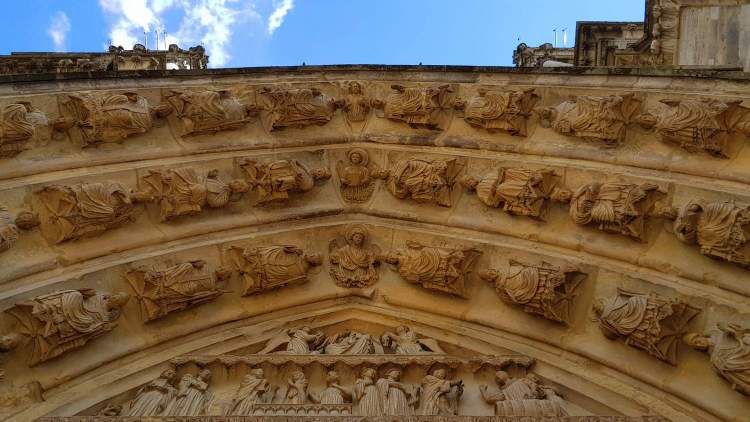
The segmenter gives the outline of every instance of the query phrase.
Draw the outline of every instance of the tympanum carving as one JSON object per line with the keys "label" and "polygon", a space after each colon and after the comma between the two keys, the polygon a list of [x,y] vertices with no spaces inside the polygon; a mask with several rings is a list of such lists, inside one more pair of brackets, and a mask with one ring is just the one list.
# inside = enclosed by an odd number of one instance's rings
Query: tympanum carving
{"label": "tympanum carving", "polygon": [[3,106],[0,110],[0,157],[13,157],[25,150],[29,149],[32,142],[48,140],[50,136],[49,127],[49,122],[47,116],[28,102],[20,102]]}
{"label": "tympanum carving", "polygon": [[290,127],[301,128],[312,125],[324,125],[332,119],[336,108],[336,103],[334,99],[326,95],[316,88],[281,89],[263,88],[258,93],[259,99],[263,104],[262,108],[266,110],[264,118],[268,123],[268,127],[272,130],[276,130]]}
{"label": "tympanum carving", "polygon": [[341,161],[337,162],[336,168],[340,181],[340,190],[345,201],[352,203],[362,203],[369,200],[375,188],[376,179],[384,179],[388,177],[387,171],[383,171],[378,169],[373,165],[369,163],[369,154],[363,149],[357,147],[346,152],[349,163],[345,164]]}
{"label": "tympanum carving", "polygon": [[424,415],[458,415],[459,402],[464,390],[464,385],[462,380],[451,380],[447,379],[447,370],[443,368],[439,367],[431,370],[429,374],[422,379],[420,393],[421,393],[419,414]]}
{"label": "tympanum carving", "polygon": [[448,85],[423,87],[409,87],[395,84],[391,86],[391,91],[384,100],[375,100],[372,105],[383,109],[384,118],[404,122],[415,128],[439,129],[442,122],[441,114],[448,109],[451,103],[450,97],[454,89]]}
{"label": "tympanum carving", "polygon": [[307,274],[310,269],[321,264],[323,259],[317,254],[304,252],[301,248],[291,245],[274,245],[245,248],[233,246],[227,250],[227,256],[241,276],[244,282],[243,295],[247,295],[289,285],[303,284],[309,281]]}
{"label": "tympanum carving", "polygon": [[207,369],[202,369],[197,375],[187,374],[183,375],[178,385],[176,393],[166,407],[163,414],[165,416],[199,416],[205,414],[212,397],[212,393],[209,389],[211,376],[211,371]]}
{"label": "tympanum carving", "polygon": [[168,369],[162,372],[160,376],[143,386],[137,391],[135,399],[130,403],[128,408],[123,416],[157,416],[161,415],[174,398],[177,392],[176,384],[178,380],[177,375],[173,369]]}
{"label": "tympanum carving", "polygon": [[296,160],[280,160],[268,163],[259,163],[250,159],[241,159],[239,165],[244,171],[249,184],[256,196],[258,203],[263,204],[277,202],[283,202],[289,199],[291,194],[308,192],[314,188],[316,181],[329,179],[331,175],[330,171],[324,167],[310,169],[305,165]]}
{"label": "tympanum carving", "polygon": [[183,125],[183,136],[208,135],[227,130],[234,130],[242,128],[250,121],[250,117],[258,110],[244,105],[228,90],[197,90],[187,91],[171,91],[165,96],[165,100],[172,106]]}
{"label": "tympanum carving", "polygon": [[386,332],[381,337],[381,344],[392,349],[396,354],[403,355],[413,355],[433,353],[444,353],[436,340],[427,338],[418,338],[417,334],[408,326],[403,325],[396,327],[395,332]]}
{"label": "tympanum carving", "polygon": [[521,378],[511,378],[506,371],[497,371],[494,376],[498,387],[497,391],[491,391],[485,384],[479,387],[483,400],[489,404],[495,405],[495,416],[522,416],[555,417],[567,416],[569,414],[565,409],[563,400],[553,388],[544,385],[533,373]]}
{"label": "tympanum carving", "polygon": [[366,246],[368,235],[366,228],[360,225],[349,227],[345,234],[346,245],[340,246],[337,239],[333,239],[329,244],[330,275],[338,286],[349,288],[362,288],[371,286],[378,281],[378,269],[381,259],[381,249],[375,245]]}
{"label": "tympanum carving", "polygon": [[25,230],[29,230],[41,224],[36,214],[28,211],[22,211],[14,219],[6,205],[0,204],[0,253],[8,250],[14,246],[18,240],[19,234],[19,229]]}
{"label": "tympanum carving", "polygon": [[719,375],[729,382],[733,389],[745,395],[750,396],[750,329],[735,323],[719,323],[714,331],[709,334],[688,333],[683,340],[690,346],[698,350],[704,351],[709,354],[711,364]]}
{"label": "tympanum carving", "polygon": [[473,127],[485,129],[491,133],[499,131],[504,131],[515,136],[527,136],[527,121],[540,97],[536,94],[534,89],[528,89],[521,91],[492,91],[481,87],[475,96],[467,102],[457,102],[456,107],[464,109],[464,120]]}
{"label": "tympanum carving", "polygon": [[390,170],[386,186],[390,193],[400,200],[409,198],[420,203],[432,203],[445,207],[452,207],[451,193],[457,177],[465,165],[454,159],[443,160],[439,159],[405,159],[397,162],[394,167]]}

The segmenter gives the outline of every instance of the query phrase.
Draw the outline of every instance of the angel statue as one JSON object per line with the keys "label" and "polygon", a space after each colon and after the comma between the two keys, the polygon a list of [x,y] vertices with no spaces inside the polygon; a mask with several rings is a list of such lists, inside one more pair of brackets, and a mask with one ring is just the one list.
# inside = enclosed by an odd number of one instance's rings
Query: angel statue
{"label": "angel statue", "polygon": [[405,199],[410,198],[418,202],[427,203],[433,203],[445,207],[452,207],[451,194],[458,175],[464,166],[455,159],[443,160],[413,159],[400,160],[389,173],[386,187],[397,199]]}
{"label": "angel statue", "polygon": [[317,331],[313,332],[309,326],[304,326],[297,328],[284,330],[274,337],[269,340],[266,345],[258,354],[267,354],[271,353],[295,355],[321,354],[326,340],[325,335],[321,332]]}
{"label": "angel statue", "polygon": [[345,201],[352,203],[362,203],[367,201],[371,196],[375,188],[376,179],[386,179],[389,174],[385,171],[379,170],[373,165],[369,165],[369,155],[366,150],[359,148],[355,148],[347,151],[347,157],[350,164],[344,164],[340,159],[337,163],[336,168],[340,181],[340,187],[341,193]]}
{"label": "angel statue", "polygon": [[329,244],[330,274],[339,287],[358,288],[368,287],[378,282],[378,274],[377,269],[381,260],[381,251],[375,244],[365,248],[368,232],[363,226],[356,225],[349,228],[346,233],[346,246],[340,246],[335,238]]}
{"label": "angel statue", "polygon": [[427,338],[418,338],[416,333],[408,326],[402,325],[395,328],[395,333],[389,332],[384,333],[381,337],[381,343],[386,347],[393,349],[396,354],[405,355],[413,355],[433,353],[445,353],[440,347],[436,340]]}

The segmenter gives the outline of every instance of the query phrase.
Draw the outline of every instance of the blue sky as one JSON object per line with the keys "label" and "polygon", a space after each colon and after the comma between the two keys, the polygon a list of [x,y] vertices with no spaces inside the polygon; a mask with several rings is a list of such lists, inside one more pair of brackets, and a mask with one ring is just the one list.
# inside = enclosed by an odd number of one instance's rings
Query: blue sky
{"label": "blue sky", "polygon": [[135,41],[143,42],[143,31],[148,27],[150,48],[154,47],[154,30],[166,31],[168,42],[176,42],[183,48],[201,43],[207,47],[212,67],[231,67],[276,65],[368,63],[389,64],[506,65],[511,65],[511,54],[520,39],[531,46],[553,41],[553,28],[568,28],[568,45],[572,46],[576,20],[642,21],[645,0],[286,0],[4,0],[4,18],[0,31],[0,55],[13,51],[102,51],[110,40],[129,49]]}

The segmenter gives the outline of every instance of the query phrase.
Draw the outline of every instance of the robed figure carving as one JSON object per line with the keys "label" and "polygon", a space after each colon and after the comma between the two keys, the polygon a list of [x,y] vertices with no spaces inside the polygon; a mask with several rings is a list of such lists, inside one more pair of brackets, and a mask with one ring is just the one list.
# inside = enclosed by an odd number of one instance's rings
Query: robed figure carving
{"label": "robed figure carving", "polygon": [[307,274],[310,269],[321,264],[322,260],[319,254],[308,254],[298,247],[291,245],[276,245],[247,248],[232,246],[227,251],[227,256],[237,269],[244,282],[244,289],[242,295],[248,295],[288,285],[304,284],[308,282]]}
{"label": "robed figure carving", "polygon": [[228,415],[235,416],[247,416],[252,415],[254,405],[257,403],[264,403],[263,395],[267,393],[271,388],[269,382],[264,377],[264,371],[260,368],[253,368],[243,378],[241,384],[234,397]]}
{"label": "robed figure carving", "polygon": [[211,372],[207,369],[202,369],[197,376],[190,374],[185,374],[180,381],[178,386],[177,393],[165,410],[163,416],[198,416],[205,415],[207,409],[213,396],[209,389],[209,385],[211,377]]}
{"label": "robed figure carving", "polygon": [[348,165],[339,160],[336,165],[336,169],[340,180],[340,190],[345,201],[352,203],[362,203],[369,200],[375,188],[377,179],[384,179],[388,177],[388,172],[377,169],[375,166],[369,163],[369,154],[363,149],[359,148],[355,148],[347,151]]}
{"label": "robed figure carving", "polygon": [[353,391],[356,402],[356,414],[359,416],[381,416],[384,414],[383,401],[375,379],[377,373],[375,369],[366,367],[361,371],[360,376],[355,382]]}
{"label": "robed figure carving", "polygon": [[91,289],[65,290],[43,295],[30,300],[18,303],[9,312],[20,322],[20,334],[29,338],[27,345],[27,357],[29,366],[33,366],[84,346],[90,341],[111,331],[116,327],[123,308],[130,297],[124,293],[115,293],[97,292]]}
{"label": "robed figure carving", "polygon": [[44,113],[34,107],[28,102],[21,102],[3,106],[0,110],[0,158],[5,157],[12,157],[29,148],[31,142],[35,140],[48,140],[51,134],[48,129],[49,123],[48,119]]}
{"label": "robed figure carving", "polygon": [[415,128],[440,129],[442,118],[441,114],[447,109],[450,103],[450,96],[453,90],[449,85],[422,87],[409,87],[395,84],[390,86],[392,90],[383,101],[377,100],[373,102],[376,107],[382,108],[384,117],[390,119],[404,122]]}
{"label": "robed figure carving", "polygon": [[560,267],[544,262],[539,265],[530,265],[514,260],[510,260],[507,273],[503,274],[496,270],[492,269],[480,271],[479,276],[486,281],[493,283],[500,298],[507,303],[516,304],[523,306],[523,310],[528,313],[539,315],[550,320],[568,325],[571,323],[571,315],[576,291],[581,282],[586,278],[586,274],[580,272],[578,268],[571,266]]}
{"label": "robed figure carving", "polygon": [[413,241],[406,241],[406,247],[389,253],[386,257],[386,262],[396,266],[399,274],[404,280],[410,283],[422,285],[426,289],[435,290],[462,297],[466,297],[466,278],[477,258],[481,255],[481,251],[474,248],[468,248],[460,249],[426,246]]}
{"label": "robed figure carving", "polygon": [[151,381],[139,389],[134,400],[130,404],[128,409],[123,416],[158,416],[162,414],[166,407],[172,400],[175,396],[177,392],[175,385],[177,381],[177,375],[173,369],[167,369],[157,378]]}
{"label": "robed figure carving", "polygon": [[525,377],[512,379],[505,371],[497,371],[495,375],[498,390],[492,392],[487,386],[481,385],[479,389],[484,401],[495,406],[495,416],[502,416],[562,417],[569,415],[564,406],[564,401],[553,388],[543,385],[535,375],[530,374]]}
{"label": "robed figure carving", "polygon": [[436,340],[427,338],[418,338],[417,334],[408,326],[402,325],[395,328],[395,332],[386,332],[381,337],[381,344],[394,350],[395,353],[401,355],[413,355],[435,353],[445,353],[440,347]]}
{"label": "robed figure carving", "polygon": [[324,125],[332,119],[336,108],[336,103],[334,99],[324,94],[318,88],[278,89],[262,88],[258,93],[259,101],[266,112],[262,116],[266,122],[266,126],[273,130],[283,129],[288,127],[301,128],[312,125]]}
{"label": "robed figure carving", "polygon": [[622,337],[627,345],[644,350],[656,358],[676,366],[678,344],[689,321],[698,314],[700,310],[678,299],[664,297],[653,293],[649,295],[633,293],[619,288],[617,295],[607,298],[599,298],[594,305],[593,310],[600,328],[604,335],[611,341]]}
{"label": "robed figure carving", "polygon": [[310,169],[302,163],[296,160],[280,160],[268,163],[258,163],[250,159],[241,159],[239,165],[244,171],[250,186],[256,196],[258,203],[262,204],[287,201],[291,194],[308,192],[314,188],[317,181],[322,180],[327,180],[331,175],[330,171],[324,167]]}
{"label": "robed figure carving", "polygon": [[390,170],[386,185],[389,192],[400,200],[409,198],[422,203],[432,203],[445,207],[452,207],[451,193],[458,175],[464,166],[455,159],[443,160],[406,159],[397,162],[395,166]]}
{"label": "robed figure carving", "polygon": [[371,335],[353,330],[347,330],[328,337],[325,342],[323,348],[324,353],[328,355],[355,355],[378,354],[384,354],[382,345],[375,339]]}
{"label": "robed figure carving", "polygon": [[303,371],[297,370],[287,379],[287,387],[285,395],[284,394],[283,404],[301,405],[306,403],[308,395],[307,391],[308,385],[308,381]]}
{"label": "robed figure carving", "polygon": [[323,333],[318,331],[313,332],[309,326],[303,326],[302,327],[285,330],[269,340],[264,348],[258,354],[265,354],[272,353],[296,355],[321,354],[328,340]]}
{"label": "robed figure carving", "polygon": [[171,91],[165,98],[175,111],[177,117],[183,122],[183,136],[208,135],[227,130],[235,130],[243,127],[250,121],[250,115],[255,111],[243,105],[229,90],[205,90],[189,91]]}
{"label": "robed figure carving", "polygon": [[464,390],[464,385],[462,380],[447,380],[447,369],[440,368],[431,370],[429,374],[422,379],[420,391],[421,393],[419,414],[424,415],[458,415],[459,402]]}
{"label": "robed figure carving", "polygon": [[363,226],[357,225],[349,228],[346,233],[346,245],[340,246],[335,238],[329,244],[329,253],[330,273],[336,284],[341,287],[352,288],[362,288],[371,286],[378,281],[378,269],[381,259],[381,249],[375,245],[365,246],[368,234],[367,230]]}
{"label": "robed figure carving", "polygon": [[465,104],[461,103],[456,105],[464,108],[464,120],[471,126],[485,129],[491,132],[504,131],[515,136],[527,136],[527,121],[540,97],[536,94],[534,89],[528,89],[521,91],[490,91],[481,87],[475,96]]}
{"label": "robed figure carving", "polygon": [[396,367],[387,367],[384,372],[384,377],[379,379],[376,384],[378,390],[382,401],[383,414],[395,416],[409,416],[415,414],[414,406],[418,403],[419,398],[418,389],[411,385],[406,384],[401,381],[402,370]]}
{"label": "robed figure carving", "polygon": [[341,386],[339,376],[336,371],[331,370],[326,373],[326,387],[319,393],[310,393],[310,398],[314,403],[324,405],[338,405],[348,403],[350,402],[352,395],[351,389]]}
{"label": "robed figure carving", "polygon": [[342,109],[349,122],[361,122],[365,120],[369,114],[372,107],[372,101],[364,94],[364,90],[362,84],[356,81],[350,81],[346,87],[347,93],[343,100],[337,101],[337,106]]}
{"label": "robed figure carving", "polygon": [[704,351],[709,354],[711,364],[719,375],[729,382],[733,389],[745,395],[750,396],[750,330],[736,323],[718,323],[717,329],[706,335],[694,333],[687,334],[683,339],[687,344],[698,350]]}
{"label": "robed figure carving", "polygon": [[30,230],[40,224],[37,214],[27,211],[21,211],[14,219],[7,206],[0,204],[0,253],[9,250],[15,245],[18,240],[19,234],[19,229],[24,230]]}

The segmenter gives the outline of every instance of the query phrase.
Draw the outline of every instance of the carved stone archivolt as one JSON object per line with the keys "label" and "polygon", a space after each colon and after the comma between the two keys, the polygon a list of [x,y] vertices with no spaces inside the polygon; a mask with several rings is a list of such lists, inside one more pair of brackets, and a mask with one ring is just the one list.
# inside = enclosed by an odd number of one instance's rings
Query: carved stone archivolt
{"label": "carved stone archivolt", "polygon": [[18,303],[7,312],[14,316],[18,321],[18,333],[25,338],[26,353],[29,366],[33,366],[84,346],[90,341],[111,331],[116,327],[123,308],[129,299],[129,294],[98,292],[89,288],[81,290],[64,290],[42,295],[30,300]]}
{"label": "carved stone archivolt", "polygon": [[246,125],[257,110],[243,104],[228,90],[186,90],[184,91],[170,91],[165,97],[166,102],[174,109],[183,126],[183,136],[205,135],[212,134],[222,131],[240,129]]}
{"label": "carved stone archivolt", "polygon": [[389,173],[386,186],[389,192],[398,199],[405,199],[409,198],[419,203],[431,203],[444,207],[452,207],[451,195],[459,173],[463,170],[464,164],[456,159],[419,159],[413,158],[397,161]]}
{"label": "carved stone archivolt", "polygon": [[345,245],[339,245],[337,239],[333,239],[329,244],[329,253],[330,275],[338,286],[349,288],[362,288],[371,286],[378,281],[378,268],[382,258],[380,248],[375,245],[366,245],[368,232],[364,226],[355,225],[348,228],[345,234]]}
{"label": "carved stone archivolt", "polygon": [[539,315],[550,320],[570,325],[574,299],[579,285],[587,276],[576,267],[567,265],[561,267],[544,262],[540,264],[530,265],[511,259],[506,273],[502,274],[497,270],[491,269],[480,271],[479,276],[488,282],[493,283],[498,294],[503,301],[512,304],[521,305],[526,313]]}
{"label": "carved stone archivolt", "polygon": [[633,293],[619,288],[617,295],[598,299],[592,308],[598,324],[604,336],[611,340],[622,338],[629,346],[641,349],[653,356],[672,365],[677,365],[677,351],[680,338],[685,334],[686,325],[701,311],[677,298],[668,298],[654,293],[648,294]]}
{"label": "carved stone archivolt", "polygon": [[267,163],[260,163],[248,158],[239,160],[239,165],[245,173],[248,182],[259,204],[288,201],[290,194],[308,192],[314,188],[317,181],[330,179],[331,174],[327,167],[321,167],[310,169],[304,164],[296,160],[280,160]]}
{"label": "carved stone archivolt", "polygon": [[738,323],[719,323],[713,331],[707,334],[689,333],[684,336],[684,342],[695,349],[703,351],[709,355],[711,364],[719,375],[729,382],[732,388],[742,394],[750,396],[750,329]]}
{"label": "carved stone archivolt", "polygon": [[22,211],[14,218],[7,207],[0,203],[0,253],[9,250],[15,245],[18,240],[19,234],[19,230],[29,230],[39,225],[40,223],[38,216],[34,213],[27,211]]}
{"label": "carved stone archivolt", "polygon": [[488,172],[480,178],[472,176],[466,176],[461,179],[461,183],[469,189],[476,192],[478,199],[488,207],[501,208],[506,212],[513,215],[521,215],[541,219],[544,215],[550,200],[565,203],[570,202],[571,194],[569,190],[558,187],[558,178],[553,170],[546,169],[536,170],[517,168],[497,168]]}
{"label": "carved stone archivolt", "polygon": [[0,108],[0,157],[13,157],[21,152],[30,148],[32,142],[49,140],[51,134],[49,130],[49,122],[47,116],[28,102],[19,102],[6,105]]}
{"label": "carved stone archivolt", "polygon": [[505,371],[500,370],[495,373],[495,378],[498,390],[494,391],[483,385],[479,386],[483,401],[495,406],[495,416],[523,416],[556,417],[568,416],[563,400],[555,389],[542,383],[536,375],[530,374],[524,377],[513,378]]}
{"label": "carved stone archivolt", "polygon": [[485,129],[491,133],[499,131],[504,131],[515,136],[527,136],[527,121],[540,97],[536,94],[534,89],[528,89],[521,91],[494,91],[481,88],[477,90],[477,95],[465,102],[460,100],[455,103],[456,108],[464,109],[464,120],[473,127]]}
{"label": "carved stone archivolt", "polygon": [[376,179],[386,179],[388,176],[388,172],[379,169],[374,165],[370,163],[369,153],[365,150],[361,148],[354,148],[347,152],[348,163],[339,160],[336,165],[336,169],[339,177],[341,194],[345,201],[351,203],[363,203],[369,200],[376,186]]}
{"label": "carved stone archivolt", "polygon": [[322,126],[330,122],[336,109],[336,101],[322,92],[317,88],[301,88],[289,89],[263,88],[258,91],[259,102],[264,112],[261,117],[267,122],[267,126],[272,130],[277,130],[287,128],[303,128],[307,126],[316,125]]}
{"label": "carved stone archivolt", "polygon": [[443,114],[447,112],[452,105],[452,95],[454,88],[449,85],[418,87],[411,87],[395,84],[391,86],[391,91],[384,100],[374,100],[374,105],[383,110],[383,117],[389,119],[403,122],[414,128],[425,128],[435,130],[442,129]]}
{"label": "carved stone archivolt", "polygon": [[226,249],[226,257],[239,274],[244,283],[242,295],[248,295],[289,285],[305,284],[309,281],[307,274],[311,268],[322,264],[322,258],[317,253],[307,253],[297,246],[289,245],[274,245],[243,248],[244,247],[232,246]]}

